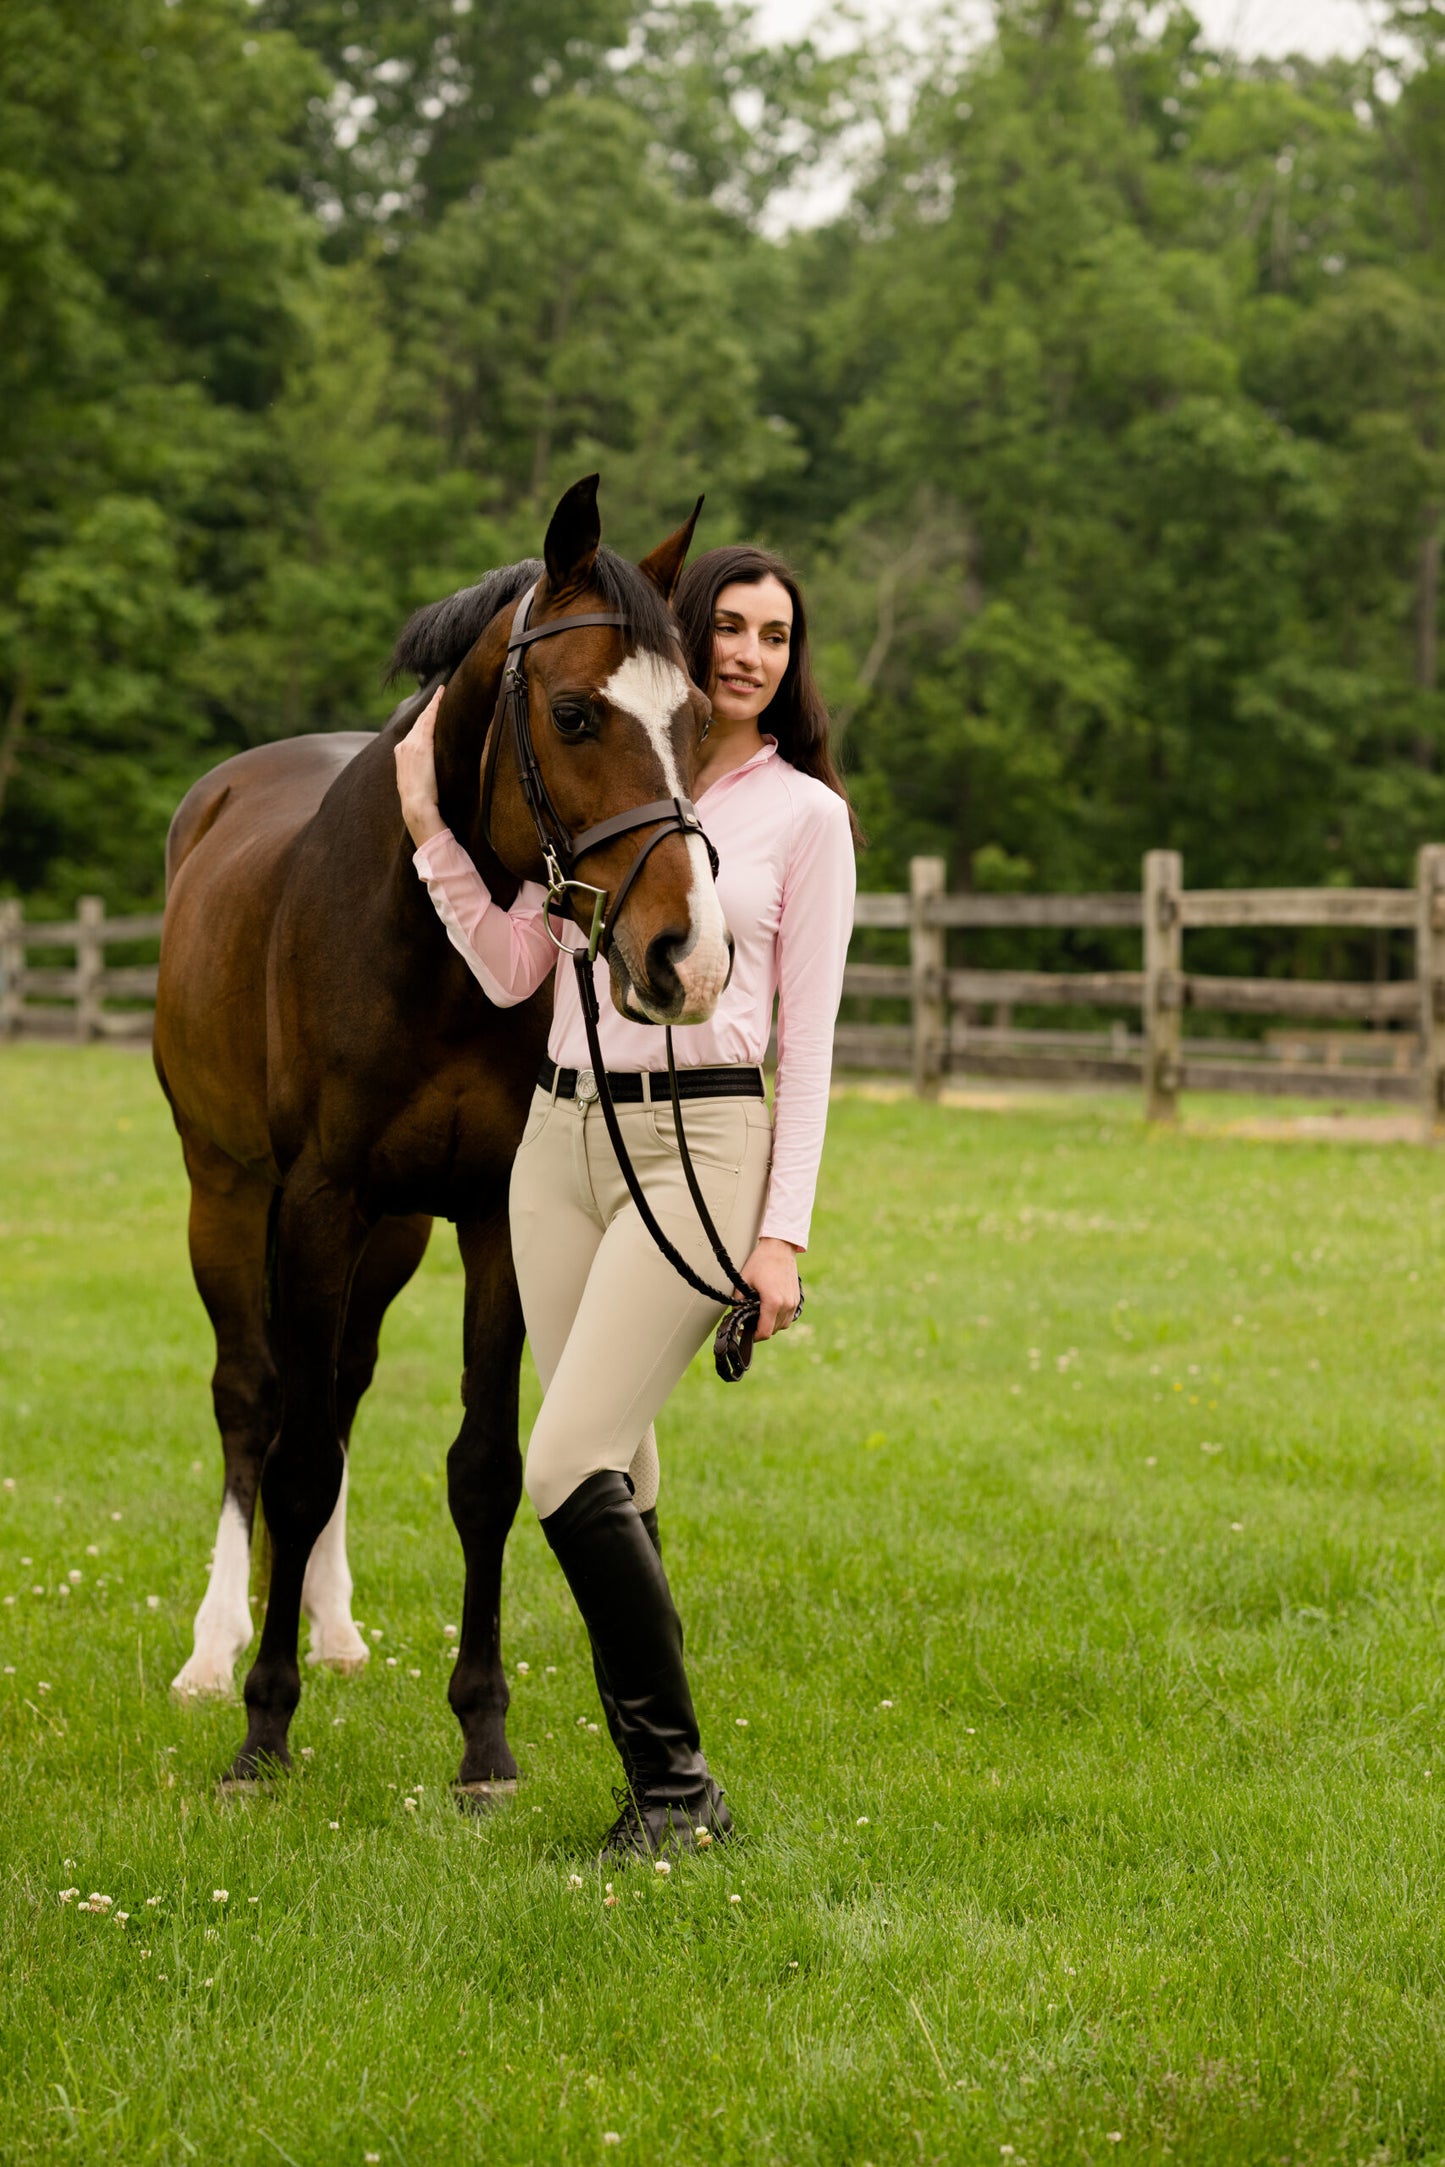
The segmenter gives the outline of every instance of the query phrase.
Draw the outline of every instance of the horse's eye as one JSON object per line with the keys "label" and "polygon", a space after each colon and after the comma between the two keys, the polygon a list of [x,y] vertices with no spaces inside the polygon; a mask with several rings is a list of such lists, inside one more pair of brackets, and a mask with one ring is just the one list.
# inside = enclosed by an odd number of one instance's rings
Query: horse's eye
{"label": "horse's eye", "polygon": [[563,703],[552,708],[552,719],[555,727],[564,738],[577,739],[587,734],[593,725],[593,714],[589,707],[576,703]]}

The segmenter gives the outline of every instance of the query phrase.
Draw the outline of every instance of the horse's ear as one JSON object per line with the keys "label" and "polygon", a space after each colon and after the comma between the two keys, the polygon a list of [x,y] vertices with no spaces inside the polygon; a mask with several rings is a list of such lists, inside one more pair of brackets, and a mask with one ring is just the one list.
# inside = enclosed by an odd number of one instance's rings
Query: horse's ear
{"label": "horse's ear", "polygon": [[599,475],[595,473],[578,481],[562,496],[553,514],[543,546],[550,591],[557,593],[585,584],[594,564],[600,543],[601,532],[597,501]]}
{"label": "horse's ear", "polygon": [[700,496],[689,519],[677,530],[640,562],[639,568],[660,593],[664,601],[670,601],[686,560],[705,498]]}

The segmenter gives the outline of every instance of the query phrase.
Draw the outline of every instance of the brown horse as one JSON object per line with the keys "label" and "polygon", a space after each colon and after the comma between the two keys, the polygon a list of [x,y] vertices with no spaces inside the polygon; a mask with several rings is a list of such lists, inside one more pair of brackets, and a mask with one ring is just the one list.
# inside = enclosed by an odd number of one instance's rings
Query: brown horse
{"label": "brown horse", "polygon": [[[465,1737],[459,1782],[481,1796],[514,1782],[499,1620],[502,1550],[521,1493],[517,1382],[523,1330],[510,1253],[506,1186],[548,1029],[549,994],[504,1011],[491,1005],[451,944],[414,870],[395,785],[393,753],[439,676],[450,675],[435,734],[440,811],[503,901],[542,872],[537,834],[522,799],[509,736],[498,737],[489,823],[481,787],[515,603],[537,581],[531,623],[599,610],[621,613],[626,629],[594,625],[541,640],[524,653],[537,750],[548,794],[573,832],[689,786],[707,705],[685,675],[668,601],[691,539],[691,521],[635,568],[601,549],[594,475],[564,495],[547,530],[543,562],[513,566],[416,615],[399,640],[393,667],[431,681],[379,733],[303,736],[230,759],[192,788],[172,823],[155,1035],[156,1069],[173,1110],[191,1183],[190,1246],[195,1278],[216,1334],[213,1398],[226,1471],[215,1560],[180,1692],[224,1691],[252,1632],[247,1593],[252,1514],[259,1487],[273,1554],[261,1646],[244,1686],[249,1725],[229,1780],[288,1763],[287,1730],[299,1697],[298,1630],[303,1607],[312,1622],[311,1660],[359,1668],[368,1652],[351,1618],[345,1547],[346,1449],[353,1418],[373,1372],[382,1315],[421,1261],[433,1215],[455,1220],[465,1271],[463,1418],[448,1458],[449,1500],[466,1559],[463,1623],[448,1695]],[[702,840],[675,832],[652,848],[627,899],[611,956],[614,1001],[664,1022],[708,1013],[726,966],[706,957],[712,992],[697,1006],[697,943],[724,939]],[[617,887],[649,835],[631,831],[588,856],[588,880]]]}

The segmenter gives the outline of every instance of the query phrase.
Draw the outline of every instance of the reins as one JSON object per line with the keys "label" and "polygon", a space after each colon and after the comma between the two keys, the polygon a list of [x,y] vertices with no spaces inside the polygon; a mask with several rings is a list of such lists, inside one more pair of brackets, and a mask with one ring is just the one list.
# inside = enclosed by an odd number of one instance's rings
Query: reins
{"label": "reins", "polygon": [[[502,688],[485,758],[481,810],[484,835],[492,851],[491,810],[501,731],[510,724],[521,790],[538,838],[546,876],[546,924],[555,945],[572,959],[593,1075],[606,1129],[628,1192],[651,1239],[674,1270],[696,1292],[725,1308],[713,1342],[716,1372],[725,1383],[739,1380],[749,1367],[761,1301],[728,1254],[709,1211],[689,1151],[681,1109],[671,1026],[665,1028],[670,1101],[684,1176],[700,1222],[728,1284],[725,1290],[711,1285],[693,1269],[658,1224],[627,1151],[602,1055],[593,964],[609,953],[622,907],[651,852],[670,834],[696,835],[704,842],[715,877],[719,860],[690,800],[679,796],[649,801],[572,834],[551,800],[532,740],[524,651],[538,640],[591,626],[625,627],[627,620],[618,612],[589,612],[561,617],[532,628],[529,624],[535,584],[518,603],[508,641]],[[618,837],[655,824],[658,830],[639,848],[615,895],[575,878],[575,867],[585,855]],[[565,944],[551,924],[552,912],[563,912],[571,895],[590,899],[591,923],[585,947]]]}

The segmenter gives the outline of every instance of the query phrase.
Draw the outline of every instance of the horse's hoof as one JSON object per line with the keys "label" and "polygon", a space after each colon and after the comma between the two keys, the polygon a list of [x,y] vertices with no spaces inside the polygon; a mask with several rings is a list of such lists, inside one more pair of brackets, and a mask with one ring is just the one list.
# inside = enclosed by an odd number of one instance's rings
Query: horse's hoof
{"label": "horse's hoof", "polygon": [[221,1790],[239,1795],[250,1795],[275,1788],[278,1779],[290,1774],[290,1758],[285,1746],[279,1752],[243,1747],[229,1768],[219,1780]]}
{"label": "horse's hoof", "polygon": [[234,1803],[275,1795],[276,1785],[274,1778],[258,1776],[238,1777],[228,1774],[218,1780],[216,1787],[218,1800],[222,1803]]}
{"label": "horse's hoof", "polygon": [[306,1656],[308,1666],[322,1666],[337,1675],[350,1678],[360,1675],[369,1663],[371,1652],[367,1645],[357,1636],[350,1640],[339,1637],[329,1645],[323,1640],[313,1643]]}
{"label": "horse's hoof", "polygon": [[482,1815],[510,1801],[518,1791],[518,1780],[514,1779],[488,1779],[453,1782],[452,1794],[461,1810],[472,1815]]}
{"label": "horse's hoof", "polygon": [[204,1701],[227,1701],[235,1698],[234,1674],[229,1670],[223,1674],[207,1670],[198,1670],[188,1663],[171,1683],[170,1696],[180,1706],[193,1706]]}

